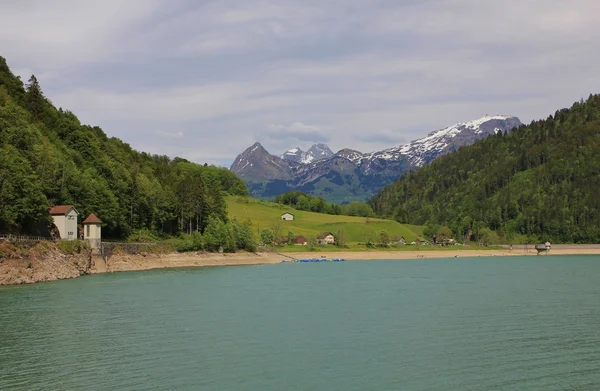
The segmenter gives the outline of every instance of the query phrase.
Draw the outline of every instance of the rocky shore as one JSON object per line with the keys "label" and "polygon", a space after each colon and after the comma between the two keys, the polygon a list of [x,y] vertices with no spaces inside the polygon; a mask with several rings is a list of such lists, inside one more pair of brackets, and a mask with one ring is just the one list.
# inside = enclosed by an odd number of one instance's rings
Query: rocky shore
{"label": "rocky shore", "polygon": [[0,260],[0,285],[9,285],[24,284],[73,278],[81,276],[89,273],[91,266],[91,254],[89,252],[71,255],[67,255],[60,253],[46,254],[43,258],[31,257],[27,257],[19,259],[4,259]]}

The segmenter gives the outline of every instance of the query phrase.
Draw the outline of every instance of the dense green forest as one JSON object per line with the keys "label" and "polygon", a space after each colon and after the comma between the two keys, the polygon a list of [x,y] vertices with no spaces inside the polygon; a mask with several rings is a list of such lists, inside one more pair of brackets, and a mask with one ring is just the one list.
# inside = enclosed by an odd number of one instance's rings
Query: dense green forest
{"label": "dense green forest", "polygon": [[299,191],[290,191],[274,197],[273,202],[290,206],[298,210],[335,215],[341,215],[365,217],[374,217],[375,213],[370,205],[366,203],[355,201],[344,205],[340,205],[333,203],[329,203],[322,197],[315,196]]}
{"label": "dense green forest", "polygon": [[51,220],[48,212],[50,205],[73,204],[83,217],[92,212],[103,220],[103,237],[125,238],[137,230],[145,230],[160,234],[172,235],[184,232],[204,232],[209,225],[217,231],[236,231],[246,226],[228,222],[224,194],[247,195],[248,191],[243,182],[227,169],[197,164],[181,159],[138,152],[117,138],[109,137],[98,127],[83,125],[73,113],[54,106],[44,95],[37,79],[33,75],[26,85],[10,71],[4,58],[0,57],[0,234],[12,233],[48,235]]}
{"label": "dense green forest", "polygon": [[392,217],[402,223],[438,225],[448,225],[458,238],[472,237],[478,239],[491,229],[508,241],[539,241],[589,243],[600,241],[600,111],[600,95],[592,95],[585,101],[576,102],[570,109],[561,109],[545,120],[536,121],[507,133],[502,132],[440,158],[429,165],[407,174],[372,198],[370,203],[377,214]]}

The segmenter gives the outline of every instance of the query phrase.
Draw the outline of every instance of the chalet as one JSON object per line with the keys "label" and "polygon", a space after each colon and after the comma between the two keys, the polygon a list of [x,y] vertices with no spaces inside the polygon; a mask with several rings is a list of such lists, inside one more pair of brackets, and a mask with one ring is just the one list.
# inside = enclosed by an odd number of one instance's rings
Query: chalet
{"label": "chalet", "polygon": [[456,245],[456,240],[452,238],[450,238],[443,234],[438,234],[440,235],[436,235],[433,239],[434,244],[440,246],[449,246]]}
{"label": "chalet", "polygon": [[288,212],[285,213],[281,215],[281,220],[294,220],[294,215],[290,213],[286,213]]}
{"label": "chalet", "polygon": [[322,232],[317,235],[317,240],[318,244],[323,245],[329,244],[333,244],[335,243],[335,239],[334,235],[330,232]]}
{"label": "chalet", "polygon": [[102,222],[96,215],[92,213],[83,221],[84,231],[84,240],[88,240],[92,249],[97,249],[100,247],[101,239],[101,226]]}
{"label": "chalet", "polygon": [[52,207],[49,212],[53,219],[54,224],[57,228],[60,234],[60,239],[65,240],[77,240],[77,223],[78,213],[72,205],[58,205]]}
{"label": "chalet", "polygon": [[398,238],[394,238],[392,241],[392,244],[395,245],[405,245],[407,244],[406,240],[404,236],[402,236]]}
{"label": "chalet", "polygon": [[293,244],[296,245],[307,245],[307,239],[303,236],[296,236],[293,241]]}

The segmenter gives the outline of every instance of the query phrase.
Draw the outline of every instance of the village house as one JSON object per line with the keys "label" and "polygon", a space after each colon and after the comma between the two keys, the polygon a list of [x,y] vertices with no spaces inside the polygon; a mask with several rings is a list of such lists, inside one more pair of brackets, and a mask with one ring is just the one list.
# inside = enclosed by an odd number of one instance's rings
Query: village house
{"label": "village house", "polygon": [[448,237],[447,236],[443,234],[438,234],[440,235],[436,235],[433,239],[433,243],[436,245],[441,246],[449,246],[454,245],[456,244],[456,240]]}
{"label": "village house", "polygon": [[57,228],[60,235],[60,239],[65,240],[77,240],[77,223],[78,213],[72,205],[58,205],[51,208],[49,212],[53,219],[54,224]]}
{"label": "village house", "polygon": [[392,241],[392,244],[395,245],[405,245],[407,244],[406,240],[404,236],[402,236],[398,238],[394,238]]}
{"label": "village house", "polygon": [[296,236],[293,241],[293,244],[296,245],[307,245],[307,239],[303,236]]}
{"label": "village house", "polygon": [[294,215],[290,213],[287,212],[281,215],[281,220],[294,220]]}
{"label": "village house", "polygon": [[317,240],[318,244],[323,245],[329,244],[333,244],[335,243],[335,239],[334,235],[330,232],[322,232],[317,235]]}
{"label": "village house", "polygon": [[88,240],[92,249],[97,249],[100,247],[101,239],[101,226],[102,222],[96,215],[92,213],[83,221],[84,231],[84,240]]}

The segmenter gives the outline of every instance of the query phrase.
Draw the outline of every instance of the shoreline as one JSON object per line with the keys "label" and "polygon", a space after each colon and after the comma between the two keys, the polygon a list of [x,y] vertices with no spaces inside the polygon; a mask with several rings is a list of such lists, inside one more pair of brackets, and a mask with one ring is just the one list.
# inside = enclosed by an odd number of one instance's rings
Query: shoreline
{"label": "shoreline", "polygon": [[[487,257],[538,256],[535,249],[526,251],[522,249],[504,250],[465,249],[438,251],[434,250],[384,251],[371,250],[367,251],[335,251],[291,252],[280,253],[272,252],[244,253],[227,253],[223,254],[207,253],[179,253],[135,255],[113,255],[104,266],[93,265],[89,274],[97,274],[115,272],[148,270],[166,268],[195,267],[230,266],[278,264],[284,260],[288,262],[294,262],[294,260],[324,257],[328,259],[340,258],[348,261],[397,260],[453,258],[474,257]],[[586,249],[563,249],[551,250],[547,255],[600,255],[600,248]],[[539,256],[546,256],[544,253]]]}
{"label": "shoreline", "polygon": [[[291,263],[295,259],[322,258],[332,259],[337,258],[349,261],[366,260],[403,260],[480,257],[538,256],[536,250],[528,249],[495,249],[491,250],[479,249],[435,250],[409,250],[391,251],[387,250],[343,251],[287,252],[283,253],[271,252],[247,253],[180,253],[158,254],[116,254],[108,258],[107,262],[98,255],[89,255],[41,257],[41,259],[7,259],[0,261],[0,285],[16,285],[75,278],[85,275],[93,274],[175,268],[280,264],[284,260]],[[582,245],[581,249],[575,247],[551,249],[547,255],[600,255],[600,246]]]}

